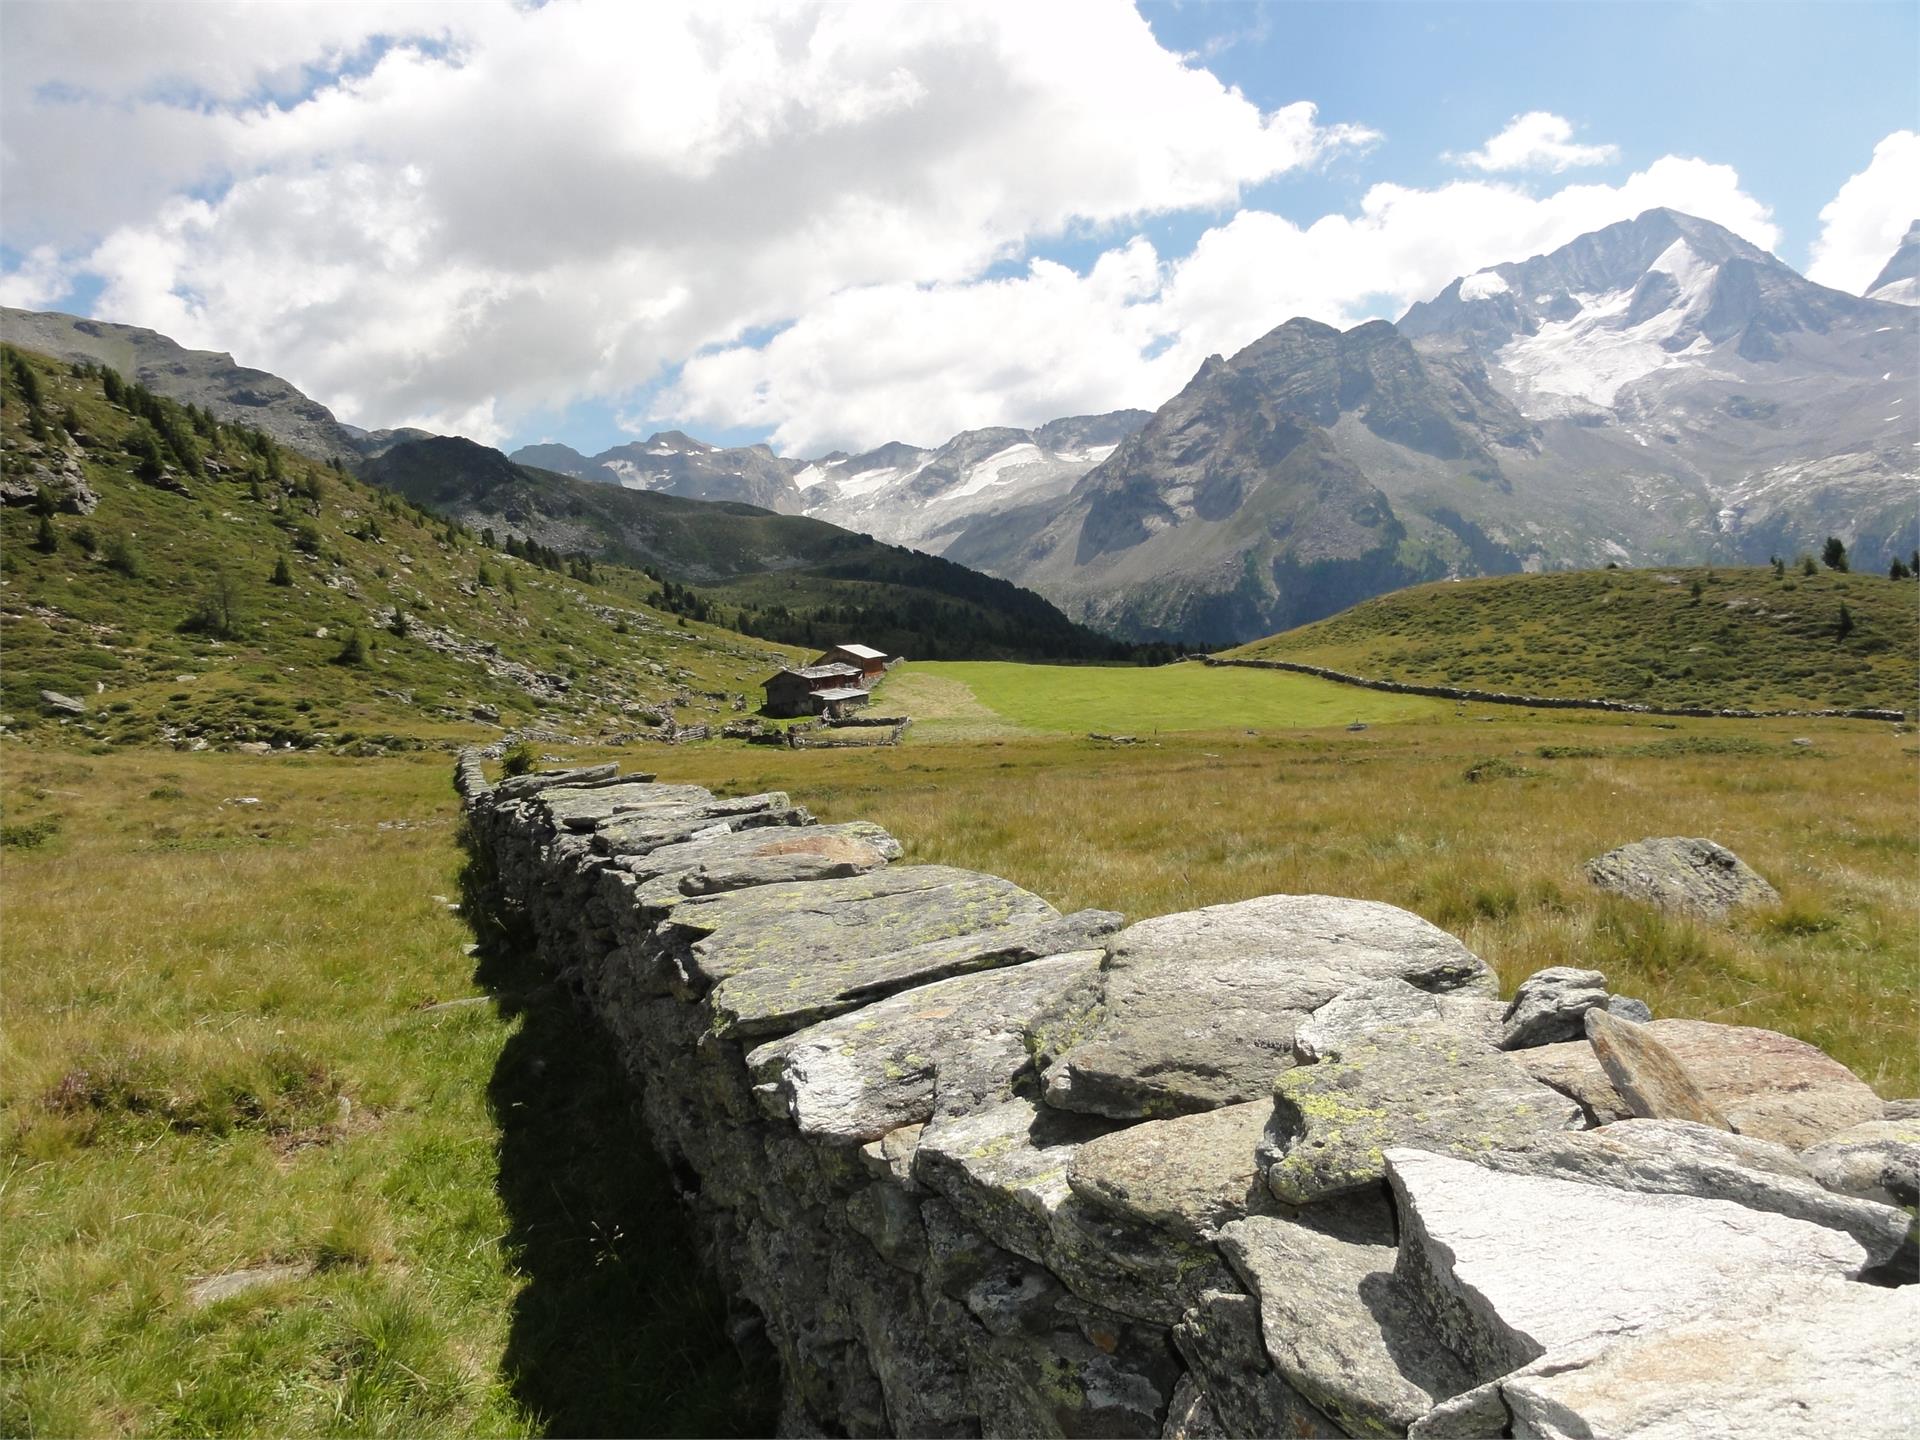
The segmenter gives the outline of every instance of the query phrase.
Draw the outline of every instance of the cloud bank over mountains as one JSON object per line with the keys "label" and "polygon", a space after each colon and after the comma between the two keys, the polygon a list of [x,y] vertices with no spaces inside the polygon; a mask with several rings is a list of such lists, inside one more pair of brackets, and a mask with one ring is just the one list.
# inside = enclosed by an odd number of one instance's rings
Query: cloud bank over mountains
{"label": "cloud bank over mountains", "polygon": [[[1551,249],[1580,233],[1661,204],[1704,215],[1769,248],[1779,238],[1769,211],[1726,165],[1667,155],[1610,184],[1537,179],[1617,157],[1556,114],[1529,112],[1460,161],[1483,175],[1424,188],[1375,183],[1353,209],[1304,224],[1244,203],[1254,187],[1366,152],[1383,138],[1362,123],[1329,123],[1306,98],[1265,111],[1193,58],[1166,49],[1131,8],[1032,5],[790,8],[553,5],[73,6],[10,4],[0,62],[0,185],[8,196],[4,303],[44,307],[89,294],[91,310],[274,370],[362,426],[414,424],[495,442],[580,400],[629,403],[636,423],[761,429],[790,452],[944,436],[966,427],[1161,402],[1209,352],[1230,351],[1294,313],[1341,323],[1396,313],[1464,272]],[[1877,158],[1826,211],[1820,263],[1850,274],[1879,233],[1894,185]],[[1184,254],[1161,254],[1139,228],[1181,214],[1213,222]],[[1098,258],[1075,267],[1038,252],[1091,241]]]}

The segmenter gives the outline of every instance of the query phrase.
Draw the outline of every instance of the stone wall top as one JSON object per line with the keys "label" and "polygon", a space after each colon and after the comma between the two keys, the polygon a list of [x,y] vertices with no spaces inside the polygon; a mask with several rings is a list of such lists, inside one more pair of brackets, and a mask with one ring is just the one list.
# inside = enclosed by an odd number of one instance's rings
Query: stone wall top
{"label": "stone wall top", "polygon": [[[1885,1202],[1911,1192],[1920,1134],[1812,1046],[1735,1027],[1656,1022],[1591,971],[1547,971],[1503,1002],[1489,969],[1449,935],[1395,907],[1330,896],[1271,896],[1132,924],[1104,911],[1067,915],[1007,879],[902,860],[899,842],[875,825],[823,825],[781,793],[733,799],[593,769],[489,783],[472,753],[455,774],[499,906],[516,915],[635,1077],[652,1142],[675,1169],[722,1280],[763,1326],[782,1370],[785,1433],[868,1435],[1435,1435],[1630,1433],[1647,1418],[1734,1435],[1903,1433],[1920,1368],[1916,1297],[1909,1213]],[[1582,1018],[1596,1014],[1668,1045],[1721,1116],[1757,1115],[1796,1146],[1636,1112],[1594,1063],[1530,1061],[1585,1045]],[[1709,1372],[1650,1360],[1750,1326],[1752,1315],[1781,1316],[1766,1362]],[[1800,1080],[1818,1074],[1818,1104],[1794,1110]]]}

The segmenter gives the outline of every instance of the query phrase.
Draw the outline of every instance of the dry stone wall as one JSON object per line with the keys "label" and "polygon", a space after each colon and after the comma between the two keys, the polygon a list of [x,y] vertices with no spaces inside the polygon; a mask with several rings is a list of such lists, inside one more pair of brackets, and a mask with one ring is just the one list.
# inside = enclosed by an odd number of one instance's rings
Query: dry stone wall
{"label": "dry stone wall", "polygon": [[1277,670],[1308,675],[1343,684],[1385,692],[1473,702],[1512,705],[1538,709],[1584,709],[1619,713],[1702,718],[1848,718],[1902,722],[1908,713],[1897,709],[1865,708],[1761,710],[1696,706],[1663,706],[1599,698],[1534,696],[1474,688],[1404,682],[1364,677],[1309,663],[1261,659],[1239,659],[1205,655],[1197,657],[1207,666]]}
{"label": "dry stone wall", "polygon": [[[1334,897],[1276,896],[1135,923],[1095,910],[1068,915],[1001,877],[900,862],[898,841],[870,823],[821,824],[779,792],[730,798],[601,767],[490,783],[471,751],[457,765],[473,842],[501,909],[518,916],[593,1022],[612,1034],[722,1282],[779,1357],[785,1433],[924,1436],[1541,1435],[1680,1433],[1694,1416],[1728,1434],[1907,1434],[1920,1371],[1920,1287],[1867,1282],[1913,1277],[1908,1212],[1885,1201],[1913,1193],[1914,1123],[1811,1046],[1735,1027],[1651,1023],[1721,1113],[1751,1117],[1743,1132],[1635,1114],[1580,1036],[1586,1021],[1629,1025],[1646,1014],[1591,971],[1549,971],[1504,1003],[1489,969],[1452,937],[1395,907]],[[1764,1353],[1721,1368],[1689,1363],[1698,1346],[1744,1335],[1752,1314],[1781,1320]],[[1797,1112],[1790,1098],[1811,1084],[1819,1105]]]}

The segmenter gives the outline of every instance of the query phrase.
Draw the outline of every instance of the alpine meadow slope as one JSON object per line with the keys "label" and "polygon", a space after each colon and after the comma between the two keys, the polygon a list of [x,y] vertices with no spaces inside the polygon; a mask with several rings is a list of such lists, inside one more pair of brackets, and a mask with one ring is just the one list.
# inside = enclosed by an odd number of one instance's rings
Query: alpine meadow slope
{"label": "alpine meadow slope", "polygon": [[[790,652],[663,611],[663,587],[640,573],[553,554],[506,556],[463,528],[348,474],[88,366],[10,350],[0,368],[6,412],[0,431],[8,478],[0,623],[7,660],[0,690],[13,733],[102,744],[377,749],[519,723],[598,735],[722,717]],[[43,700],[42,690],[69,699],[74,709]]]}
{"label": "alpine meadow slope", "polygon": [[1614,700],[1655,705],[1775,710],[1871,708],[1912,711],[1920,688],[1920,581],[1784,566],[1575,572],[1482,578],[1418,586],[1369,600],[1334,616],[1227,651],[1224,658],[1290,661],[1380,680],[1477,688],[1527,695]]}
{"label": "alpine meadow slope", "polygon": [[723,618],[736,629],[794,644],[825,646],[857,634],[870,644],[913,658],[1127,659],[1131,648],[1073,623],[1039,595],[940,557],[886,544],[821,521],[733,501],[704,500],[583,480],[517,464],[499,452],[460,438],[441,437],[396,445],[362,467],[369,479],[474,529],[647,569],[661,579],[697,589],[675,601],[702,618]]}

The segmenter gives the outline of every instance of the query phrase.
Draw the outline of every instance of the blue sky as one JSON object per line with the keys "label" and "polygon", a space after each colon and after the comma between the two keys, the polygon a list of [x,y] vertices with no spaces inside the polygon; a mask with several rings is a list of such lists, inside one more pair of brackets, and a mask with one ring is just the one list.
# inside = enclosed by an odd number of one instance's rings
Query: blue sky
{"label": "blue sky", "polygon": [[[1398,3],[852,6],[800,12],[601,5],[59,5],[17,0],[0,10],[1,188],[0,299],[143,324],[284,375],[356,424],[422,423],[506,446],[557,438],[589,452],[660,427],[808,453],[1164,400],[1210,351],[1230,351],[1298,312],[1341,324],[1398,312],[1470,269],[1528,255],[1657,202],[1707,214],[1825,282],[1860,289],[1920,203],[1920,7],[1911,3],[1479,4]],[[1521,115],[1560,148],[1488,147]]]}

